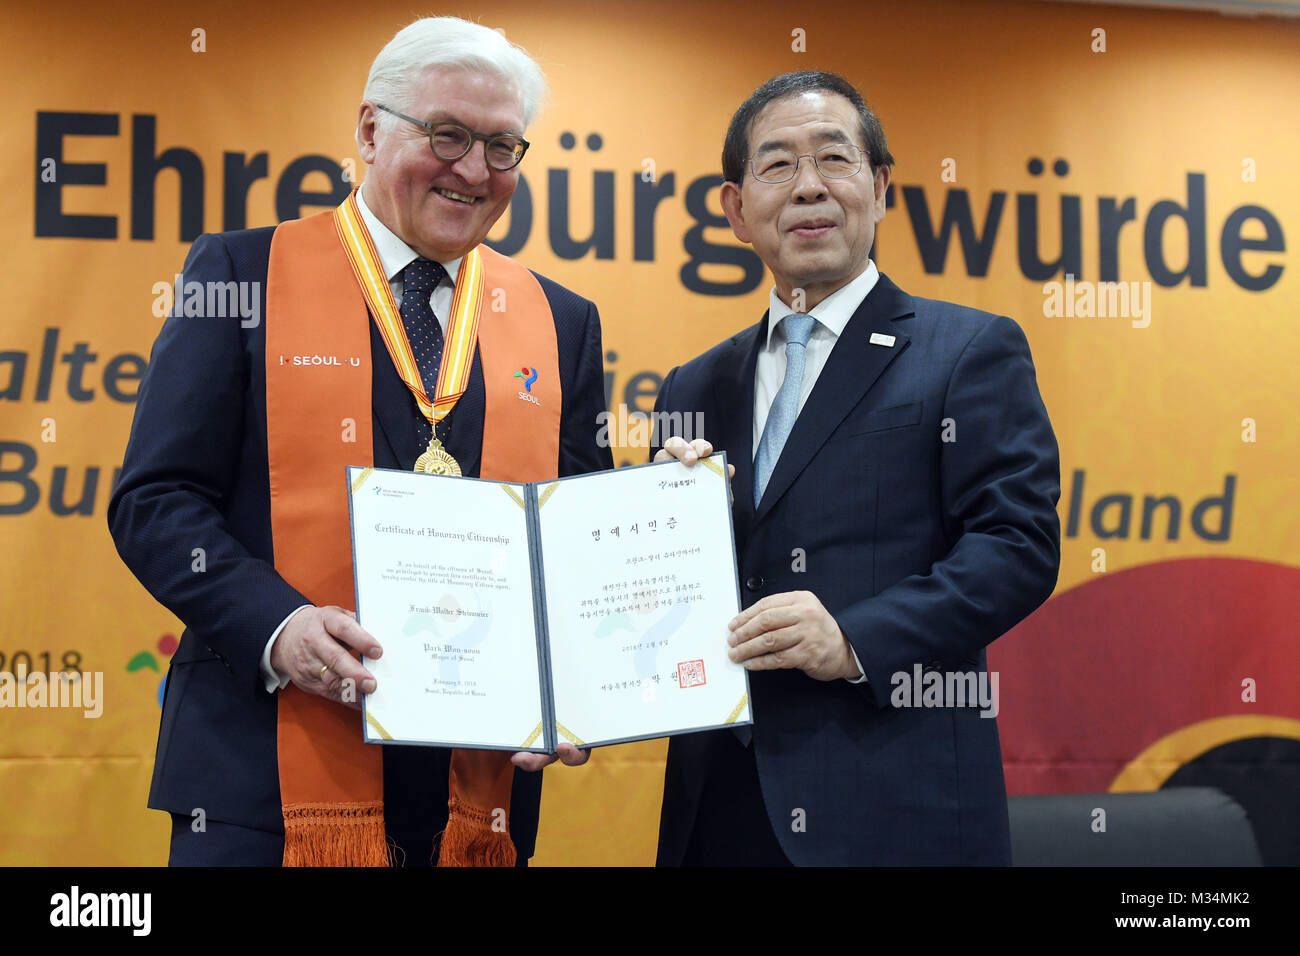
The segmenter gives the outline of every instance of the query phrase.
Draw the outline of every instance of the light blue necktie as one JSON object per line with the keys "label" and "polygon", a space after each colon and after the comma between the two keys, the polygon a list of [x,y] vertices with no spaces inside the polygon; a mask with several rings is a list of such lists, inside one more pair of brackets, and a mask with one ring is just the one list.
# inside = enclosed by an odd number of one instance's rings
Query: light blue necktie
{"label": "light blue necktie", "polygon": [[796,419],[806,360],[806,346],[816,320],[809,314],[793,313],[784,317],[781,321],[787,339],[785,376],[770,409],[755,460],[754,481],[754,501],[757,508]]}

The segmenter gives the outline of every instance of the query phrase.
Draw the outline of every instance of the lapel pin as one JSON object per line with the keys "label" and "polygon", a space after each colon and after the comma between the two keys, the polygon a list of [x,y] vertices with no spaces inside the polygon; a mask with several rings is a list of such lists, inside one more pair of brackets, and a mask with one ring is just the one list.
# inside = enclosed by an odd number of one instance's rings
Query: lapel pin
{"label": "lapel pin", "polygon": [[894,335],[889,335],[876,332],[872,332],[869,338],[870,344],[888,347],[893,347],[895,343],[896,339]]}

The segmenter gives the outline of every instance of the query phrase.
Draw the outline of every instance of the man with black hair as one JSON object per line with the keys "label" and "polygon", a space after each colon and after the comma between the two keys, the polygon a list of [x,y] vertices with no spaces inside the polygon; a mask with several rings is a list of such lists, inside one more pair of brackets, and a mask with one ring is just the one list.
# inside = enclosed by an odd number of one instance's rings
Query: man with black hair
{"label": "man with black hair", "polygon": [[949,695],[949,689],[989,688],[984,649],[1051,595],[1059,569],[1059,459],[1025,335],[1011,318],[906,294],[877,269],[870,256],[894,165],[879,121],[853,86],[835,73],[803,72],[779,76],[760,87],[735,113],[724,143],[721,203],[736,237],[750,244],[774,274],[769,309],[759,322],[668,374],[655,405],[659,423],[701,412],[710,441],[656,434],[655,458],[676,457],[690,464],[719,447],[733,465],[735,539],[744,609],[729,625],[730,655],[751,671],[753,727],[673,738],[669,750],[659,845],[660,865],[1005,865],[1011,862],[1006,798],[995,719],[980,694]]}

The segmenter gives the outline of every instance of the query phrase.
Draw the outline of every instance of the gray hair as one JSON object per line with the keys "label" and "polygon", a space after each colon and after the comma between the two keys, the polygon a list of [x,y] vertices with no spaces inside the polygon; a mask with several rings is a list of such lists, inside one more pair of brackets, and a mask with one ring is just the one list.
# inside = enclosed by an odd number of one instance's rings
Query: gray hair
{"label": "gray hair", "polygon": [[[421,75],[430,68],[449,68],[492,73],[515,84],[520,94],[525,127],[531,126],[547,94],[547,84],[541,69],[528,53],[494,29],[453,17],[430,17],[417,20],[400,30],[378,54],[372,64],[362,98],[409,113],[412,106],[412,92]],[[380,123],[398,122],[397,118],[381,112]]]}

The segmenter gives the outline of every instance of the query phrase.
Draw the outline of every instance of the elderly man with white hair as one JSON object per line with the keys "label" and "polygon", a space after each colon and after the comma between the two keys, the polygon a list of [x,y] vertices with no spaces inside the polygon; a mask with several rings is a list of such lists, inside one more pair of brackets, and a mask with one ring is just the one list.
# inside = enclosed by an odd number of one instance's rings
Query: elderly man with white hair
{"label": "elderly man with white hair", "polygon": [[[364,661],[383,649],[355,620],[344,468],[349,465],[444,471],[498,480],[538,481],[613,467],[610,452],[596,440],[604,403],[599,315],[592,303],[488,248],[483,240],[510,202],[546,82],[535,61],[493,29],[451,18],[426,18],[401,30],[373,61],[355,135],[367,170],[364,184],[337,209],[275,226],[199,237],[183,268],[185,281],[255,283],[265,322],[188,315],[168,317],[155,343],[108,520],[121,557],[150,592],[187,625],[169,671],[149,806],[172,814],[171,865],[507,865],[526,862],[535,843],[542,767],[555,756],[364,745],[356,695],[376,688]],[[516,374],[523,367],[534,379],[528,401],[519,401]],[[562,743],[558,757],[568,765],[586,761],[587,753]]]}

